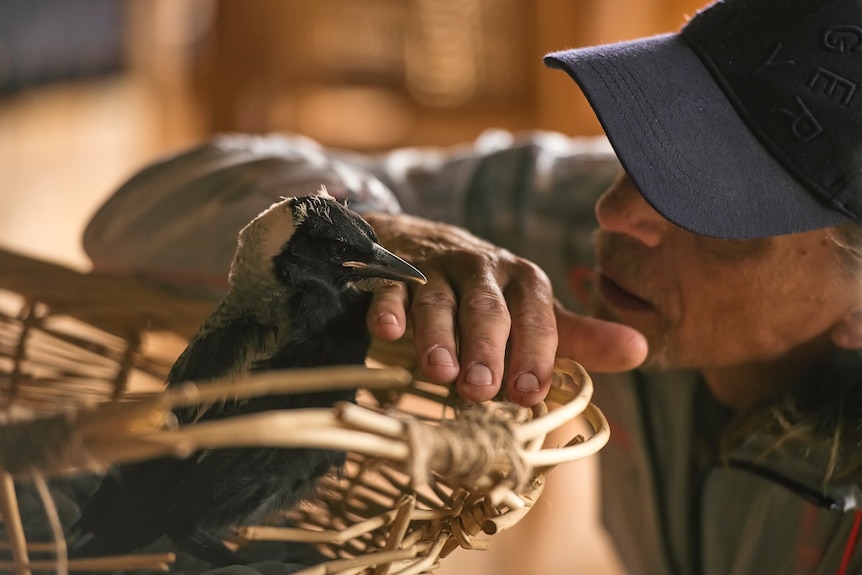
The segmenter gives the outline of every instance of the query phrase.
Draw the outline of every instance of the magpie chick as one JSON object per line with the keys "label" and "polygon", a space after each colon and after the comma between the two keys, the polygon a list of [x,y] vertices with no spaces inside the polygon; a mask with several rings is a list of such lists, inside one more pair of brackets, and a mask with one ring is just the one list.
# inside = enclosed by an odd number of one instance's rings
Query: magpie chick
{"label": "magpie chick", "polygon": [[[370,341],[365,318],[374,286],[383,279],[425,283],[425,278],[417,269],[380,246],[373,228],[322,190],[321,195],[286,199],[270,207],[241,230],[229,277],[230,291],[192,339],[169,373],[168,384],[233,376],[249,371],[364,363]],[[344,453],[310,448],[236,448],[200,451],[185,459],[165,458],[120,466],[107,475],[76,523],[81,535],[71,554],[78,557],[127,554],[168,534],[177,548],[218,566],[242,561],[220,541],[233,526],[259,524],[279,510],[288,509],[310,494],[318,478],[344,463]],[[332,406],[336,401],[355,401],[355,390],[338,390],[231,401],[199,411],[177,410],[180,424],[269,410]]]}

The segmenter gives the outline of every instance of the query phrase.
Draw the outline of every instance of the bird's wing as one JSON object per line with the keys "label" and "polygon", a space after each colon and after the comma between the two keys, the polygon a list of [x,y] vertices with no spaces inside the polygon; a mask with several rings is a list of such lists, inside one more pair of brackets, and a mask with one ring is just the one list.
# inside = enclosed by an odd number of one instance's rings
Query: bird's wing
{"label": "bird's wing", "polygon": [[[185,460],[168,458],[123,465],[106,477],[85,510],[78,527],[84,536],[75,552],[79,556],[110,553],[124,553],[148,544],[162,535],[173,531],[190,532],[201,509],[213,501],[212,495],[201,488],[210,488],[215,482],[196,479],[202,452]],[[168,377],[169,386],[186,381],[200,382],[242,373],[274,346],[278,328],[246,317],[227,320],[218,316],[204,325],[175,363]],[[180,409],[175,414],[183,425],[201,417],[200,409]],[[225,415],[212,408],[204,417],[215,417]]]}
{"label": "bird's wing", "polygon": [[[203,382],[214,379],[239,375],[248,372],[253,363],[272,353],[278,334],[278,327],[273,324],[263,324],[251,317],[239,317],[220,322],[217,327],[205,324],[174,364],[168,377],[168,385],[174,385],[187,381]],[[201,410],[178,410],[177,415],[181,424],[189,423],[201,417]]]}

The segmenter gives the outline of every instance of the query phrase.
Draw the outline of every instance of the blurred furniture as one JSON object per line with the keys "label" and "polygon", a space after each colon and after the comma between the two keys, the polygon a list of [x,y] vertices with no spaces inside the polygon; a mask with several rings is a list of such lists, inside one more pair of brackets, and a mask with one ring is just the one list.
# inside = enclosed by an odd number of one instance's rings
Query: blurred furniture
{"label": "blurred furniture", "polygon": [[218,0],[200,91],[207,104],[206,126],[215,131],[298,131],[330,145],[359,149],[378,149],[411,144],[445,144],[470,140],[489,126],[510,129],[554,129],[575,135],[599,133],[600,128],[576,86],[563,73],[546,69],[540,59],[549,51],[628,38],[678,29],[684,13],[693,11],[702,0],[454,0],[325,0],[302,2]]}

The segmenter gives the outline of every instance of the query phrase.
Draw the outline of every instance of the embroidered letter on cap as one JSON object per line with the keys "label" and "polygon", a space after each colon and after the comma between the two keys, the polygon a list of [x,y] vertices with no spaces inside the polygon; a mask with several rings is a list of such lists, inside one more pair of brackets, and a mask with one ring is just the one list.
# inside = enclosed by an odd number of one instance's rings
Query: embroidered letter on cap
{"label": "embroidered letter on cap", "polygon": [[754,70],[753,75],[758,75],[770,68],[781,66],[796,66],[797,62],[791,58],[783,59],[778,59],[777,57],[783,46],[781,42],[778,42],[766,60],[761,66]]}
{"label": "embroidered letter on cap", "polygon": [[807,142],[819,135],[823,130],[823,128],[799,96],[795,96],[794,101],[797,106],[797,110],[792,110],[786,107],[781,107],[781,112],[793,120],[790,127],[791,131],[800,141]]}
{"label": "embroidered letter on cap", "polygon": [[855,92],[857,85],[855,82],[840,75],[818,66],[809,80],[808,85],[814,92],[822,94],[829,98],[837,98],[841,105],[846,106],[849,104]]}
{"label": "embroidered letter on cap", "polygon": [[828,28],[825,32],[823,38],[824,47],[829,51],[836,53],[847,54],[854,54],[862,51],[862,28],[850,25],[835,25]]}

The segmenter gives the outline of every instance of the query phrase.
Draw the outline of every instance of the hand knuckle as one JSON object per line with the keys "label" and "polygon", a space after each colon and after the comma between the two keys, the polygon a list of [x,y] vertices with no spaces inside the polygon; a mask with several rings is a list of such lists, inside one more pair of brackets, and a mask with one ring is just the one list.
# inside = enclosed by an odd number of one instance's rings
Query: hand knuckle
{"label": "hand knuckle", "polygon": [[482,291],[465,297],[461,304],[465,312],[469,314],[488,315],[508,318],[509,314],[507,305],[501,296],[487,291]]}
{"label": "hand knuckle", "polygon": [[556,330],[555,321],[546,314],[538,311],[526,310],[517,313],[513,319],[513,323],[522,329],[528,329],[533,332],[539,334],[555,334]]}
{"label": "hand knuckle", "polygon": [[456,305],[454,294],[444,291],[435,290],[431,291],[425,291],[418,293],[414,296],[412,305],[414,309],[429,308],[445,308],[454,309]]}
{"label": "hand knuckle", "polygon": [[550,285],[550,281],[547,275],[541,267],[531,261],[519,258],[517,261],[515,275],[522,281],[537,286]]}

